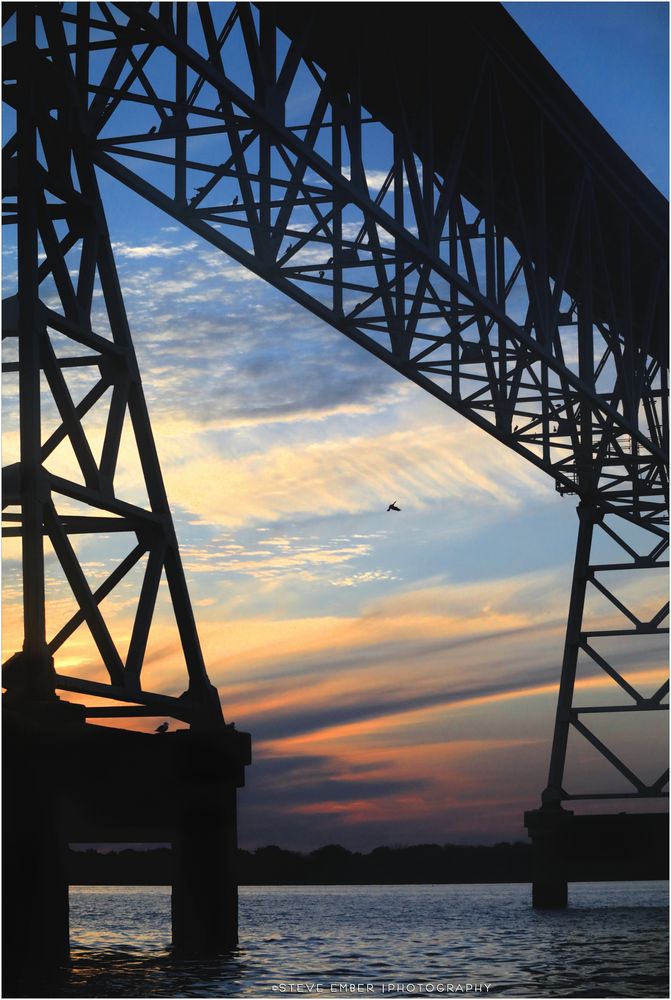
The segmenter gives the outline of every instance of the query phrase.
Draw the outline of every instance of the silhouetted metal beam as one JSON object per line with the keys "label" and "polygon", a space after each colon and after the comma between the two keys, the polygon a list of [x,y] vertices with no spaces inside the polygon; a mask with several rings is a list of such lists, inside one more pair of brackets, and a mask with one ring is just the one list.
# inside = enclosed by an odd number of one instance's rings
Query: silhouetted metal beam
{"label": "silhouetted metal beam", "polygon": [[[663,268],[653,267],[646,291],[648,317],[638,317],[638,341],[616,324],[624,306],[613,299],[614,283],[630,289],[626,275],[612,276],[595,183],[589,172],[579,175],[563,225],[563,248],[553,250],[553,274],[538,264],[552,241],[546,225],[528,225],[529,206],[515,178],[517,159],[508,120],[512,112],[499,97],[501,69],[483,57],[466,119],[461,121],[443,177],[436,173],[428,205],[426,175],[422,195],[413,159],[418,140],[402,127],[408,116],[400,94],[395,114],[398,183],[393,214],[367,192],[365,162],[356,163],[363,128],[371,116],[354,109],[346,88],[324,77],[312,121],[301,140],[288,124],[286,97],[301,56],[309,64],[303,45],[291,47],[292,57],[249,96],[227,76],[207,15],[202,14],[205,55],[190,45],[186,34],[130,5],[121,6],[147,45],[162,45],[217,90],[219,102],[210,114],[228,118],[223,133],[232,155],[220,164],[187,161],[210,177],[185,208],[118,160],[125,155],[124,137],[102,139],[98,164],[318,315],[552,475],[561,491],[594,498],[633,519],[652,523],[663,514],[667,489],[663,406],[665,377],[654,360],[643,365],[644,352],[664,317]],[[497,221],[467,222],[465,198],[459,192],[473,172],[474,120],[481,124],[485,106],[490,109],[480,188]],[[252,189],[262,149],[274,151],[265,167],[272,172],[272,189],[286,190],[272,227],[265,233],[260,202]],[[520,234],[515,266],[505,268],[514,246],[499,225],[494,179],[507,178]],[[315,149],[316,138],[324,130],[348,137],[350,177]],[[331,229],[345,205],[360,211],[366,240],[338,244]],[[506,297],[516,288],[505,279],[521,269],[529,298],[526,323],[520,324],[506,312]],[[271,25],[263,38],[245,13],[245,37],[250,65],[263,64],[265,47],[274,45]],[[579,303],[572,297],[569,312],[562,312],[563,281],[591,263]],[[234,180],[240,208],[205,202],[223,180]],[[292,212],[307,202],[316,222],[308,232],[291,226]],[[408,184],[417,235],[402,221],[401,185]],[[580,344],[580,372],[575,372],[563,358],[577,331]],[[300,250],[323,247],[324,263],[300,267]],[[179,103],[152,91],[145,106],[159,113]],[[301,184],[307,167],[322,179],[319,200]],[[599,323],[589,317],[595,288],[608,308]],[[435,251],[443,241],[459,245],[464,261]],[[421,327],[443,317],[448,332],[428,335]],[[343,291],[365,294],[358,306],[342,308]],[[171,128],[144,139],[155,143],[178,133]],[[540,218],[544,215],[545,186],[536,184]],[[458,294],[457,300],[435,290],[443,281]],[[537,149],[543,149],[544,119],[539,118]],[[278,252],[284,238],[295,239],[291,252]],[[536,158],[538,177],[545,177],[545,159]],[[605,392],[604,372],[615,368]],[[274,13],[261,9],[260,25]],[[331,211],[317,212],[317,205],[331,203]],[[481,284],[477,271],[483,265],[487,273]],[[204,117],[206,106],[188,109]],[[640,425],[641,410],[647,415],[648,427]],[[323,290],[332,291],[332,301],[324,300]],[[416,284],[407,292],[409,275]]]}
{"label": "silhouetted metal beam", "polygon": [[[27,634],[47,659],[84,620],[90,623],[113,684],[58,677],[68,690],[151,703],[138,686],[160,575],[165,570],[187,666],[190,704],[218,714],[206,674],[143,395],[96,178],[102,169],[551,476],[560,493],[579,496],[581,522],[546,803],[556,805],[565,799],[661,796],[665,775],[648,784],[579,717],[666,710],[666,687],[647,698],[593,642],[609,637],[623,644],[665,634],[666,604],[644,621],[610,581],[635,569],[645,576],[668,565],[667,203],[609,138],[497,4],[414,5],[385,10],[385,45],[365,21],[373,5],[356,5],[357,33],[336,5],[275,4],[159,5],[78,3],[75,14],[55,4],[23,5],[18,40],[5,46],[6,102],[17,112],[18,130],[5,144],[6,221],[19,229],[19,293],[4,304],[6,336],[19,336],[19,362],[6,367],[20,376],[22,441],[20,468],[9,469],[7,502],[21,505],[21,515],[9,511],[7,534],[22,533],[25,569],[37,575],[25,592]],[[135,532],[138,544],[95,592],[86,584],[69,536],[91,530]],[[635,789],[618,794],[564,790],[566,747],[573,732],[586,739]],[[44,634],[42,536],[47,529],[79,599],[80,609],[48,644]],[[128,656],[121,661],[98,605],[148,553]],[[149,503],[146,509],[115,496],[115,474],[122,433],[128,421],[137,442]],[[97,365],[101,379],[78,404],[71,398],[63,371],[68,364],[51,345],[49,328],[96,354],[70,363]],[[612,680],[629,703],[574,706],[575,677],[579,655]],[[81,421],[111,388],[101,460],[96,462]],[[68,438],[84,484],[46,473],[41,465]],[[61,424],[42,442],[37,393],[41,371],[46,375]],[[91,329],[95,276],[99,274],[113,340]],[[584,602],[592,591],[604,599],[613,619],[587,621]],[[593,557],[591,539],[599,531],[619,549],[611,563]],[[60,496],[118,517],[59,514]],[[442,51],[446,16],[459,42],[446,65]],[[55,309],[41,304],[39,286],[53,278],[59,301]],[[157,186],[152,173],[157,165],[170,172],[170,183]],[[643,531],[641,544],[627,539],[627,524]],[[76,281],[70,257],[80,245]],[[38,233],[47,259],[37,260]],[[37,161],[38,139],[48,170]]]}

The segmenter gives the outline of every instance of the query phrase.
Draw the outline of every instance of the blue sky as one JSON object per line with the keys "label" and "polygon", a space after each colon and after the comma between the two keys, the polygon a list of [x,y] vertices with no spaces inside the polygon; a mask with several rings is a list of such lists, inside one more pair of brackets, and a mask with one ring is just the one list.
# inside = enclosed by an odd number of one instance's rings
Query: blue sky
{"label": "blue sky", "polygon": [[668,197],[669,99],[668,76],[668,4],[652,2],[552,2],[524,2],[503,4],[528,36],[609,133],[657,187]]}
{"label": "blue sky", "polygon": [[[219,687],[226,716],[254,737],[255,761],[240,800],[240,841],[247,848],[271,842],[307,850],[335,840],[355,849],[400,842],[490,842],[522,836],[522,812],[537,804],[546,775],[576,529],[574,498],[561,498],[540,472],[209,246],[109,179],[101,178],[121,281],[211,680]],[[661,4],[507,4],[534,41],[651,179],[666,191],[666,7]],[[184,687],[164,596],[143,677],[145,688],[179,693]],[[92,580],[104,578],[118,538],[80,551]],[[52,559],[50,619],[54,626],[68,615],[69,599]],[[141,499],[133,454],[128,449],[118,471],[119,496]],[[10,550],[7,562],[5,626],[10,633],[16,619],[16,563]],[[91,642],[77,632],[67,649],[67,673],[85,669]],[[128,633],[132,578],[118,607],[107,609],[119,636]],[[10,387],[6,392],[6,461],[16,441]],[[661,650],[649,646],[636,664],[641,675],[657,670]],[[573,777],[599,769],[584,750],[578,750]],[[630,750],[638,759],[647,752],[639,734],[630,734]],[[390,501],[398,499],[402,514],[386,513]]]}

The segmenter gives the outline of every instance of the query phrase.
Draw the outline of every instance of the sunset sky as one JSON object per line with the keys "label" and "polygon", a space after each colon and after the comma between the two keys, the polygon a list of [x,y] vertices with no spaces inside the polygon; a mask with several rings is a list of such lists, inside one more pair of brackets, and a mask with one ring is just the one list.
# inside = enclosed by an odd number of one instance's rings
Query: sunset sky
{"label": "sunset sky", "polygon": [[[243,848],[272,843],[303,850],[334,842],[360,849],[394,843],[492,842],[523,837],[522,812],[537,805],[546,777],[576,532],[575,497],[561,498],[540,472],[239,266],[107,178],[102,182],[121,281],[210,678],[219,689],[226,718],[253,736],[254,760],[240,801],[239,838]],[[504,5],[576,92],[653,182],[667,195],[667,7],[660,3],[524,3]],[[186,687],[164,594],[142,676],[145,689],[178,694]],[[19,611],[18,549],[6,546],[4,627],[10,644]],[[92,580],[105,577],[122,544],[116,536],[79,548]],[[575,747],[568,783],[577,792],[602,772],[588,745]],[[50,630],[67,618],[71,600],[50,556]],[[650,642],[632,668],[643,688],[659,683],[662,649]],[[61,672],[74,673],[90,657],[90,642],[81,628],[63,649]],[[123,600],[107,610],[117,635],[130,635],[131,577]],[[15,460],[14,389],[5,391],[5,462]],[[129,457],[119,470],[120,496],[137,496],[138,474]],[[640,733],[627,734],[631,761],[646,757]],[[403,512],[385,512],[394,499]]]}

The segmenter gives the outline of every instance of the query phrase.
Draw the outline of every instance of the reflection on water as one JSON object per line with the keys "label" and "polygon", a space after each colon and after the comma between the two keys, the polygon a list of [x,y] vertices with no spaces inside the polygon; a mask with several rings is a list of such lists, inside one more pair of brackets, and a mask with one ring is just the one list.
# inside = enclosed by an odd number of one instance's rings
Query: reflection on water
{"label": "reflection on water", "polygon": [[170,892],[168,888],[78,887],[71,891],[72,971],[50,995],[64,997],[273,997],[318,990],[321,996],[342,995],[358,982],[365,994],[422,995],[464,992],[467,984],[481,985],[481,995],[502,995],[524,997],[667,997],[667,883],[591,883],[571,886],[571,908],[557,912],[532,911],[528,885],[454,886],[244,887],[240,890],[240,948],[231,956],[207,962],[175,960],[170,957]]}

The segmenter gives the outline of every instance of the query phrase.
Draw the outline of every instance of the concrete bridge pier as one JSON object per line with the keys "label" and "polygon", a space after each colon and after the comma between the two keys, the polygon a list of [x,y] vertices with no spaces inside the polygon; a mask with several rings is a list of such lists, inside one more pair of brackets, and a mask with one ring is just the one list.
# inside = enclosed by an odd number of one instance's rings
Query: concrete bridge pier
{"label": "concrete bridge pier", "polygon": [[238,944],[238,893],[235,860],[237,846],[236,827],[236,797],[234,787],[215,801],[202,801],[181,807],[172,844],[173,866],[171,908],[172,916],[172,942],[175,953],[187,957],[215,955],[233,948]]}
{"label": "concrete bridge pier", "polygon": [[[63,734],[85,729],[83,710],[52,698],[24,703],[20,711],[16,711],[8,694],[3,709],[3,975],[5,987],[26,977],[46,977],[69,962],[69,890],[66,863],[67,843],[63,834],[58,759],[46,746],[59,743]],[[37,733],[43,734],[42,739],[31,741]]]}
{"label": "concrete bridge pier", "polygon": [[669,879],[669,818],[667,812],[593,814],[577,815],[556,805],[545,806],[525,814],[525,823],[533,845],[532,876],[532,901],[534,908],[559,909],[568,905],[568,882]]}
{"label": "concrete bridge pier", "polygon": [[3,847],[3,975],[6,983],[20,979],[26,971],[52,970],[64,966],[69,961],[69,898],[65,856],[66,846],[61,836],[56,798],[45,780],[32,773],[22,788],[17,788],[14,781],[6,779],[13,787],[4,789],[5,812]]}
{"label": "concrete bridge pier", "polygon": [[162,884],[172,883],[172,938],[175,952],[186,957],[216,956],[237,945],[236,790],[244,784],[244,767],[250,762],[251,738],[229,725],[152,734],[87,724],[83,708],[54,700],[46,706],[6,704],[3,710],[4,774],[4,995],[33,996],[27,984],[52,980],[69,961],[68,847],[73,843],[171,843],[171,865]]}
{"label": "concrete bridge pier", "polygon": [[562,909],[568,905],[568,875],[565,854],[563,847],[563,834],[573,814],[561,809],[541,809],[525,813],[525,823],[533,843],[532,866],[532,907],[540,909]]}

